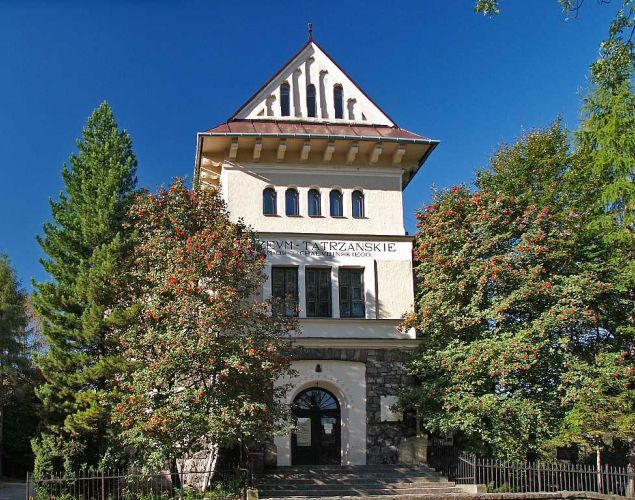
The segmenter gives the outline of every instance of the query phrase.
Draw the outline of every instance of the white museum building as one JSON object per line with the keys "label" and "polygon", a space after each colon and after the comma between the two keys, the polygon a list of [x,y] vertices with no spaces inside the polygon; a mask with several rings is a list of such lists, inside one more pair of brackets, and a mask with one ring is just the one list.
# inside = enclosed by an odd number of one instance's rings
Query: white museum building
{"label": "white museum building", "polygon": [[394,463],[400,461],[404,444],[416,437],[415,415],[391,411],[400,387],[413,383],[405,368],[406,359],[418,343],[414,332],[400,329],[401,319],[413,306],[412,238],[404,229],[402,193],[439,142],[402,129],[311,39],[226,122],[198,135],[195,178],[201,186],[220,189],[232,217],[242,219],[257,231],[267,251],[266,275],[263,298],[278,297],[286,314],[297,316],[300,329],[295,344],[293,367],[298,374],[292,379],[279,382],[292,384],[288,396],[298,422],[294,434],[275,438],[266,455],[273,465]]}

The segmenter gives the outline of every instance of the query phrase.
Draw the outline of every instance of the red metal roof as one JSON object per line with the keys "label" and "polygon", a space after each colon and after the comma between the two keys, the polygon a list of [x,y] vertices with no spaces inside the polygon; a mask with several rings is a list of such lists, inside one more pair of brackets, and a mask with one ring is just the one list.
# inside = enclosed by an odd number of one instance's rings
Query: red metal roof
{"label": "red metal roof", "polygon": [[402,140],[418,142],[438,142],[428,138],[397,127],[374,125],[319,123],[311,123],[295,121],[263,120],[232,120],[206,131],[205,134],[216,135],[275,135],[292,136],[296,135],[305,136],[322,136],[357,137],[371,139],[375,138],[380,139]]}

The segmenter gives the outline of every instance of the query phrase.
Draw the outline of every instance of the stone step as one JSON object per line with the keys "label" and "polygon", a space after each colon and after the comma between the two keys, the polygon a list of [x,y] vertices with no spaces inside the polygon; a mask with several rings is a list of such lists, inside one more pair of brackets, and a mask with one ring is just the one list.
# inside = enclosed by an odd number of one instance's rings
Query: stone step
{"label": "stone step", "polygon": [[408,473],[404,472],[388,471],[383,472],[334,473],[311,473],[307,474],[299,473],[288,474],[282,473],[274,473],[258,476],[254,479],[259,482],[268,481],[279,481],[292,480],[313,479],[327,480],[348,479],[399,479],[418,478],[427,479],[431,481],[442,480],[442,476],[435,474],[431,474],[425,471]]}
{"label": "stone step", "polygon": [[336,485],[348,486],[372,484],[373,485],[396,484],[424,484],[432,486],[440,485],[441,486],[454,486],[455,482],[450,482],[443,478],[413,477],[371,478],[342,478],[342,477],[327,479],[319,477],[313,478],[306,478],[279,480],[262,480],[258,482],[259,487],[266,488],[273,486],[285,485],[292,486],[305,486],[309,487],[313,486]]}
{"label": "stone step", "polygon": [[392,464],[378,464],[374,465],[343,466],[339,465],[299,466],[279,467],[272,471],[260,475],[255,479],[261,498],[290,499],[296,498],[304,500],[311,498],[328,499],[363,498],[401,500],[420,498],[451,498],[457,495],[464,495],[463,491],[426,465]]}
{"label": "stone step", "polygon": [[344,483],[342,484],[333,483],[323,484],[291,484],[286,483],[272,484],[265,484],[259,485],[259,490],[264,491],[294,490],[297,491],[315,491],[324,489],[331,490],[347,491],[353,489],[401,489],[424,488],[436,491],[440,491],[454,488],[456,484],[451,482],[443,483],[429,483],[407,482],[388,483],[380,482],[375,483],[369,482],[361,482],[357,484]]}
{"label": "stone step", "polygon": [[[419,494],[413,495],[409,494],[401,495],[373,495],[369,496],[361,495],[333,496],[317,496],[307,497],[303,496],[299,497],[297,496],[285,497],[285,500],[365,500],[473,500],[475,496],[461,492],[444,494],[430,493]],[[266,498],[261,496],[259,500],[269,500]],[[278,499],[281,497],[269,497]]]}
{"label": "stone step", "polygon": [[432,468],[424,464],[369,464],[367,465],[306,465],[284,466],[279,466],[274,470],[281,471],[321,471],[334,470],[341,471],[348,470],[352,471],[359,470],[394,469],[413,470],[424,469],[434,471]]}
{"label": "stone step", "polygon": [[458,488],[454,487],[448,488],[405,488],[401,489],[379,488],[371,488],[367,489],[357,488],[351,488],[347,490],[340,490],[326,489],[299,491],[295,490],[269,490],[260,492],[259,497],[263,499],[268,498],[308,498],[313,497],[317,498],[330,497],[342,498],[345,497],[367,497],[385,496],[389,498],[397,498],[405,496],[417,496],[424,495],[441,497],[453,494],[464,494],[464,492]]}

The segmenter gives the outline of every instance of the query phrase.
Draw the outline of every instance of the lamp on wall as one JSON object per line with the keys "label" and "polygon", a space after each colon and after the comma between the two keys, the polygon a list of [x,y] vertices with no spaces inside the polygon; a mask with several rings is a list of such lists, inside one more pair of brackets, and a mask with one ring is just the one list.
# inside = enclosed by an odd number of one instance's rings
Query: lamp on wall
{"label": "lamp on wall", "polygon": [[315,372],[317,373],[321,373],[322,371],[321,365],[319,364],[317,364],[315,368]]}

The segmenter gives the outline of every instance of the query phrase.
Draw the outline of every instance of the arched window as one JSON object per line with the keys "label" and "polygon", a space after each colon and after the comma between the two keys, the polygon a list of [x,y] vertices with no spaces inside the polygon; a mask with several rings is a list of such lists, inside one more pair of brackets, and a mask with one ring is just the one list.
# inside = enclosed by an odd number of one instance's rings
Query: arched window
{"label": "arched window", "polygon": [[333,217],[343,217],[343,200],[342,193],[338,190],[333,189],[330,193],[329,197],[330,205],[330,215]]}
{"label": "arched window", "polygon": [[352,216],[355,218],[364,218],[364,196],[362,192],[358,190],[354,190],[352,194]]}
{"label": "arched window", "polygon": [[280,85],[280,96],[281,116],[290,116],[290,88],[289,83],[285,82]]}
{"label": "arched window", "polygon": [[315,85],[311,84],[307,86],[307,117],[316,117],[316,90]]}
{"label": "arched window", "polygon": [[321,216],[321,199],[320,192],[316,189],[310,189],[308,193],[308,216]]}
{"label": "arched window", "polygon": [[293,188],[286,189],[285,198],[285,211],[287,216],[295,216],[299,215],[299,196],[297,190]]}
{"label": "arched window", "polygon": [[276,191],[270,187],[263,190],[263,215],[276,215],[277,211],[276,207],[277,203]]}
{"label": "arched window", "polygon": [[343,90],[342,86],[338,84],[334,86],[334,98],[335,118],[343,119]]}

